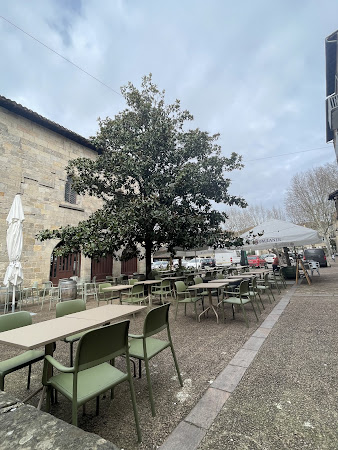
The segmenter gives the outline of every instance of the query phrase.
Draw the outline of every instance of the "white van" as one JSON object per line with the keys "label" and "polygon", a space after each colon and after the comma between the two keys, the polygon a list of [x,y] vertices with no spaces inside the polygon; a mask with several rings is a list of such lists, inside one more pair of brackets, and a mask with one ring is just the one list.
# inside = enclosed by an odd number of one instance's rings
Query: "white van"
{"label": "white van", "polygon": [[216,265],[223,265],[240,264],[240,260],[241,254],[240,250],[236,250],[218,249],[220,250],[215,250],[215,253]]}

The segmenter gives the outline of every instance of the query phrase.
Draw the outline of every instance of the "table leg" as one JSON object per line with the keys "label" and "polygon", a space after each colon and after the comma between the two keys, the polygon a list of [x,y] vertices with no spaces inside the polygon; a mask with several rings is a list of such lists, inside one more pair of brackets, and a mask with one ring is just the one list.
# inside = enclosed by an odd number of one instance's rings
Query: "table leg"
{"label": "table leg", "polygon": [[[45,345],[45,355],[49,355],[53,356],[54,346],[54,342],[50,343]],[[40,410],[42,406],[43,401],[45,396],[46,390],[46,386],[43,386],[42,391],[38,405],[37,409]],[[48,370],[48,379],[51,375],[52,377],[52,367],[49,363]]]}
{"label": "table leg", "polygon": [[219,323],[219,317],[217,312],[212,302],[212,297],[211,290],[210,288],[208,294],[209,300],[209,304],[208,308],[207,308],[203,311],[202,312],[198,317],[199,323],[200,321],[200,316],[204,314],[211,309],[214,313],[216,317],[217,323]]}

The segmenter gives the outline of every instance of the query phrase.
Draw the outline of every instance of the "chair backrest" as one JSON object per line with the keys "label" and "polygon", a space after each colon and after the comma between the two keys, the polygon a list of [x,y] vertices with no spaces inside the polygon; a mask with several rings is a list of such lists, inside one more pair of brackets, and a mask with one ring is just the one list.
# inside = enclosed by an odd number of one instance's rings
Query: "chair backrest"
{"label": "chair backrest", "polygon": [[47,281],[42,283],[44,289],[48,289],[52,287],[53,287],[53,283],[51,281]]}
{"label": "chair backrest", "polygon": [[170,287],[170,280],[168,279],[164,280],[161,282],[161,288]]}
{"label": "chair backrest", "polygon": [[253,277],[252,279],[251,277],[251,283],[253,290],[254,288],[254,291],[257,286],[257,277]]}
{"label": "chair backrest", "polygon": [[128,352],[128,333],[130,321],[126,320],[118,323],[94,329],[89,331],[83,335],[79,342],[74,363],[75,371],[81,371],[98,365],[111,360],[118,356]]}
{"label": "chair backrest", "polygon": [[97,286],[99,286],[99,293],[103,293],[104,291],[101,289],[105,288],[110,287],[113,285],[110,283],[104,282],[106,283],[101,283]]}
{"label": "chair backrest", "polygon": [[240,283],[239,290],[240,295],[246,295],[248,293],[249,289],[249,280],[244,280]]}
{"label": "chair backrest", "polygon": [[218,279],[223,279],[224,277],[223,273],[221,272],[222,273],[218,273],[216,277]]}
{"label": "chair backrest", "polygon": [[169,311],[170,303],[166,303],[149,311],[145,319],[143,330],[143,334],[145,337],[149,337],[153,335],[158,333],[164,329],[168,327],[169,321]]}
{"label": "chair backrest", "polygon": [[26,326],[32,324],[32,318],[29,312],[25,311],[19,311],[17,312],[11,313],[3,315],[0,316],[0,332],[2,332]]}
{"label": "chair backrest", "polygon": [[138,279],[134,278],[130,279],[128,281],[129,286],[130,285],[134,285],[137,281],[138,283]]}
{"label": "chair backrest", "polygon": [[188,289],[187,288],[184,282],[182,281],[176,281],[175,284],[176,290],[178,293],[180,292],[184,292]]}
{"label": "chair backrest", "polygon": [[194,284],[198,284],[203,283],[203,281],[202,277],[198,276],[197,275],[194,279]]}
{"label": "chair backrest", "polygon": [[62,317],[68,314],[70,314],[86,310],[86,302],[80,299],[75,299],[77,300],[71,300],[62,302],[58,302],[56,305],[56,317]]}
{"label": "chair backrest", "polygon": [[269,284],[269,273],[266,273],[264,276],[264,280],[265,286],[268,286]]}
{"label": "chair backrest", "polygon": [[144,285],[142,284],[134,284],[131,290],[131,295],[135,295],[135,294],[139,295],[140,294],[144,294]]}

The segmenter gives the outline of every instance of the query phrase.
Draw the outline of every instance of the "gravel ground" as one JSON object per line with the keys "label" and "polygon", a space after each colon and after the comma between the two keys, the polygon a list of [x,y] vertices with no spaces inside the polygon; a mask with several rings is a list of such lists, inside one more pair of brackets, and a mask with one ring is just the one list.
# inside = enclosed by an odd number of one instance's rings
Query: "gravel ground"
{"label": "gravel ground", "polygon": [[301,448],[323,450],[338,449],[338,435],[337,431],[338,415],[338,385],[337,378],[338,356],[337,342],[338,302],[337,282],[338,278],[338,264],[333,264],[333,268],[320,268],[321,276],[314,275],[311,287],[305,281],[298,287],[286,309],[273,329],[235,391],[228,400],[204,438],[198,448],[202,450],[249,449],[297,450]]}
{"label": "gravel ground", "polygon": [[[153,418],[151,414],[146,380],[144,369],[141,379],[135,378],[134,382],[143,440],[138,446],[130,397],[127,383],[123,383],[115,389],[115,398],[112,402],[109,395],[101,400],[99,417],[95,415],[95,400],[88,403],[86,409],[86,416],[82,416],[82,409],[79,410],[79,426],[86,431],[95,433],[112,442],[122,449],[156,449],[199,400],[209,385],[233,357],[251,335],[264,320],[276,303],[271,305],[265,295],[263,298],[265,308],[257,324],[250,305],[246,306],[250,327],[246,328],[241,312],[236,314],[236,320],[231,320],[232,315],[230,305],[226,305],[226,322],[217,324],[212,312],[208,318],[201,318],[201,323],[196,323],[190,304],[185,317],[182,304],[177,317],[174,321],[174,307],[170,308],[170,324],[173,341],[184,383],[183,389],[179,385],[169,348],[150,361],[151,372],[157,416]],[[5,390],[20,399],[26,398],[25,379],[26,368],[6,376]],[[52,406],[51,414],[67,422],[71,423],[71,404],[59,394],[58,404]],[[28,305],[24,309],[38,314],[33,317],[33,322],[44,321],[55,317],[55,306],[49,311],[46,302],[43,311],[38,305]],[[54,356],[65,365],[69,365],[69,345],[58,341]],[[41,382],[42,363],[38,363],[33,366],[32,375],[31,390],[38,388]],[[146,312],[139,314],[135,319],[131,319],[130,333],[141,333]],[[13,347],[2,346],[2,360],[14,355],[16,351]],[[126,366],[122,359],[115,364],[123,370]],[[36,407],[39,399],[37,395],[29,403]],[[89,301],[86,309],[96,307],[96,303]],[[281,297],[274,289],[276,301]],[[282,295],[287,291],[282,290]]]}

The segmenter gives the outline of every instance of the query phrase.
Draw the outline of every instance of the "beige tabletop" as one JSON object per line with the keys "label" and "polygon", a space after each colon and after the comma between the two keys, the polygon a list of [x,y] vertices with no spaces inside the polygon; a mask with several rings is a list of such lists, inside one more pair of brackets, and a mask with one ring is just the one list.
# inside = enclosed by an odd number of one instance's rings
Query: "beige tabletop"
{"label": "beige tabletop", "polygon": [[214,284],[222,282],[233,283],[238,281],[242,281],[243,279],[243,277],[237,276],[233,278],[218,279],[212,280],[211,279],[208,283]]}
{"label": "beige tabletop", "polygon": [[95,308],[53,319],[18,328],[0,333],[0,343],[6,344],[28,350],[52,343],[65,337],[85,331],[112,320],[126,316],[146,308],[145,306],[119,305],[107,305]]}
{"label": "beige tabletop", "polygon": [[129,289],[133,286],[131,285],[113,285],[108,287],[102,288],[102,291],[114,291],[112,292],[120,291],[124,290]]}
{"label": "beige tabletop", "polygon": [[140,285],[138,284],[148,285],[152,285],[161,283],[162,279],[158,280],[147,280],[135,282],[134,285]]}
{"label": "beige tabletop", "polygon": [[214,282],[213,280],[207,283],[199,283],[188,287],[189,290],[203,289],[207,289],[209,290],[217,288],[220,288],[229,284],[229,280],[217,280]]}

